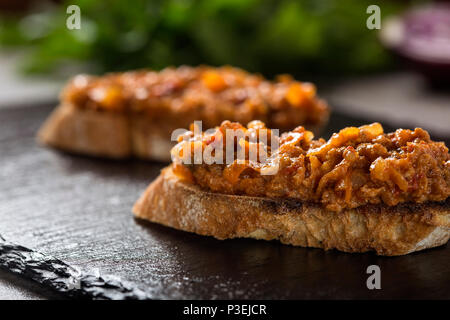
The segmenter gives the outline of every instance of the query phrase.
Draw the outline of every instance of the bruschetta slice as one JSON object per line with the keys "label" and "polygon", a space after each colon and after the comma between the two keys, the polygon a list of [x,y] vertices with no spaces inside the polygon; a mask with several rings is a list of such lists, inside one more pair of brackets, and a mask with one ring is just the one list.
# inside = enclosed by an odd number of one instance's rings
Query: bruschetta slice
{"label": "bruschetta slice", "polygon": [[292,130],[298,123],[317,131],[327,122],[329,111],[327,104],[316,95],[316,89],[313,84],[296,81],[288,75],[279,76],[276,81],[268,81],[259,75],[246,72],[240,69],[229,67],[214,68],[205,66],[195,67],[182,66],[178,68],[167,68],[159,72],[151,71],[139,71],[109,74],[101,77],[80,75],[71,80],[62,93],[60,104],[39,131],[38,138],[41,143],[68,151],[97,156],[120,158],[135,156],[139,158],[170,161],[170,150],[175,143],[171,140],[174,130],[188,127],[193,121],[201,121],[204,130],[218,126],[225,119],[246,123],[255,120],[262,120],[283,131]]}
{"label": "bruschetta slice", "polygon": [[[385,134],[381,125],[376,123],[360,127],[345,128],[326,141],[322,139],[314,140],[313,134],[301,127],[280,136],[277,149],[271,143],[277,138],[268,130],[269,142],[257,140],[265,128],[262,122],[252,122],[246,127],[226,121],[213,132],[196,134],[190,132],[180,137],[180,143],[172,149],[173,161],[147,189],[135,204],[133,210],[136,217],[181,230],[222,239],[243,238],[274,240],[296,246],[335,249],[347,252],[363,252],[374,251],[379,255],[401,255],[446,244],[450,236],[450,155],[444,143],[432,141],[425,130],[418,128],[414,130],[399,129],[392,133]],[[235,147],[230,153],[235,157],[226,160],[227,130],[244,132],[234,136]],[[258,152],[252,160],[251,150]]]}

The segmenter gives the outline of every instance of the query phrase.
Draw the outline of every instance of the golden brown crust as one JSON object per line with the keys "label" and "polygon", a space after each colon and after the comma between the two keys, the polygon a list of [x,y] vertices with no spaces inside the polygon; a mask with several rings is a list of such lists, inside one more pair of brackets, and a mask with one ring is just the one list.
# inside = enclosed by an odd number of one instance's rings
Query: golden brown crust
{"label": "golden brown crust", "polygon": [[[115,158],[124,158],[133,157],[167,162],[171,160],[170,151],[175,144],[171,139],[171,130],[163,123],[156,123],[143,115],[126,115],[122,113],[118,113],[77,108],[69,104],[61,104],[51,114],[39,130],[37,138],[40,143],[67,151],[77,153],[96,156]],[[312,129],[319,133],[320,127],[318,126]]]}
{"label": "golden brown crust", "polygon": [[170,151],[174,144],[171,140],[171,130],[164,126],[164,123],[156,123],[147,117],[140,115],[130,115],[131,125],[132,155],[142,159],[149,159],[166,162],[171,160]]}
{"label": "golden brown crust", "polygon": [[58,148],[66,151],[97,156],[116,158],[122,158],[131,156],[131,144],[129,119],[124,115],[116,113],[101,112],[93,110],[82,110],[68,104],[64,104],[57,107],[39,130],[38,135],[38,141],[43,144]]}
{"label": "golden brown crust", "polygon": [[158,126],[141,117],[130,117],[122,113],[113,113],[95,110],[80,109],[68,104],[64,104],[57,107],[42,126],[38,133],[38,141],[43,144],[71,152],[95,156],[114,158],[127,158],[133,156],[144,159],[150,159],[160,161],[170,161],[170,150],[173,146],[170,136],[162,126]]}
{"label": "golden brown crust", "polygon": [[178,229],[221,239],[237,238],[242,237],[269,240],[278,240],[283,243],[298,246],[323,248],[327,250],[333,248],[347,252],[357,252],[376,251],[378,255],[396,256],[445,244],[450,236],[450,201],[424,204],[404,204],[391,207],[383,205],[368,205],[353,209],[345,209],[338,213],[327,210],[317,204],[286,200],[218,194],[203,191],[199,187],[184,183],[172,173],[171,168],[165,168],[161,174],[147,189],[134,206],[133,211],[136,217],[148,220]]}

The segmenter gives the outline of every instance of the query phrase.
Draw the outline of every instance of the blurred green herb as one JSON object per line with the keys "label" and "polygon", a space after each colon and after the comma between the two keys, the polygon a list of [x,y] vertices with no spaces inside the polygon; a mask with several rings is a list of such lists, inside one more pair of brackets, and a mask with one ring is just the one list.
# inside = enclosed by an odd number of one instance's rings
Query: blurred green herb
{"label": "blurred green herb", "polygon": [[[388,65],[389,57],[377,41],[377,31],[366,29],[367,9],[368,4],[374,4],[373,0],[213,0],[177,0],[155,1],[137,0],[132,1],[114,0],[72,0],[60,5],[47,7],[20,18],[2,17],[0,21],[0,44],[4,46],[21,46],[26,48],[29,55],[25,62],[25,71],[30,72],[51,72],[68,63],[85,63],[86,72],[96,73],[141,68],[162,68],[168,65],[188,64],[192,65],[203,64],[219,65],[228,64],[271,75],[275,73],[286,72],[297,74],[303,72],[333,73],[364,72],[378,70]],[[65,21],[67,5],[76,3],[81,9],[81,30],[67,30]],[[382,17],[399,11],[401,5],[396,2],[384,1],[380,4]]]}

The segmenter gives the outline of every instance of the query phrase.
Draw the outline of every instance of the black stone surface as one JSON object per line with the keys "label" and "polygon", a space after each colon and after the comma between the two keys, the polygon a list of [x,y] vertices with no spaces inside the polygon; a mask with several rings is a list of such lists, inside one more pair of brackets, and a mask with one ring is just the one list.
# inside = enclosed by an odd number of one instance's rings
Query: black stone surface
{"label": "black stone surface", "polygon": [[7,241],[0,234],[0,267],[18,275],[21,275],[58,292],[74,298],[84,298],[110,300],[114,300],[118,299],[125,300],[129,299],[140,300],[149,299],[149,297],[142,291],[126,284],[114,277],[105,278],[99,275],[86,273],[75,268],[55,258],[36,251]]}
{"label": "black stone surface", "polygon": [[[43,275],[53,277],[57,275],[67,280],[73,270],[79,270],[95,282],[100,279],[113,281],[119,288],[123,285],[133,294],[137,292],[149,298],[166,299],[229,299],[240,298],[263,299],[412,299],[423,298],[450,299],[450,250],[448,246],[400,257],[379,257],[373,254],[349,254],[333,251],[286,246],[278,243],[243,239],[220,241],[133,219],[131,207],[139,195],[158,174],[163,164],[135,160],[113,161],[70,155],[39,147],[33,137],[52,106],[0,110],[0,234],[13,243],[40,251],[47,259],[50,255],[61,269],[46,271],[47,265],[40,272],[27,274],[37,280]],[[324,136],[346,125],[358,125],[367,121],[338,114],[334,114]],[[368,290],[366,268],[374,263],[381,267],[381,290]],[[5,268],[18,273],[28,269],[40,269],[40,263],[21,261],[20,267],[3,264]],[[67,289],[67,283],[63,281],[59,289],[68,296],[92,297],[96,294],[74,293]],[[20,249],[21,254],[31,255],[31,261],[40,261],[25,249]],[[56,298],[42,285],[42,295]],[[5,246],[1,245],[0,257],[5,259]],[[13,246],[8,249],[9,254],[16,254]],[[36,291],[34,282],[30,282],[30,288]],[[114,295],[102,298],[120,298]]]}

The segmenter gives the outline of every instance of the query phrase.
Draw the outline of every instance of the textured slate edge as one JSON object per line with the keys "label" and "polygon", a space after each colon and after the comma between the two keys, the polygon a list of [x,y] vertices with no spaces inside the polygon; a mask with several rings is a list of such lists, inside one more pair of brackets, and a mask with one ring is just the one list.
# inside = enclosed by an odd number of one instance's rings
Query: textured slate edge
{"label": "textured slate edge", "polygon": [[136,299],[140,300],[145,299],[150,299],[150,296],[141,290],[134,288],[129,284],[123,282],[116,278],[96,275],[92,273],[83,272],[73,267],[58,259],[7,241],[0,234],[0,268],[4,269],[13,273],[30,279],[67,296],[73,298],[92,299],[111,300]]}

